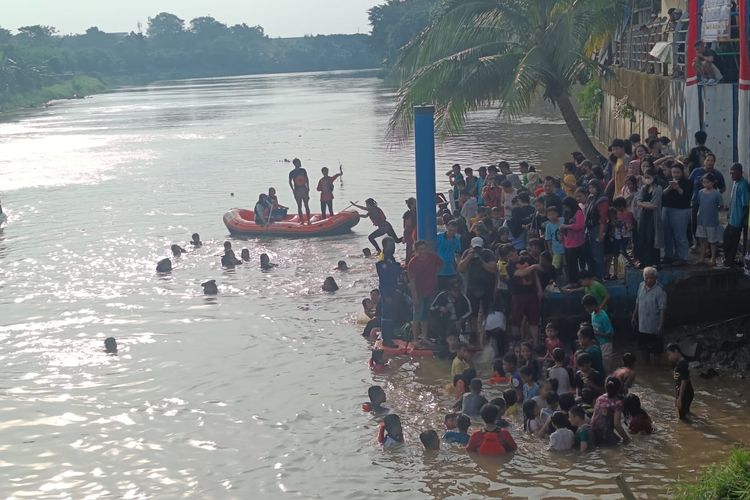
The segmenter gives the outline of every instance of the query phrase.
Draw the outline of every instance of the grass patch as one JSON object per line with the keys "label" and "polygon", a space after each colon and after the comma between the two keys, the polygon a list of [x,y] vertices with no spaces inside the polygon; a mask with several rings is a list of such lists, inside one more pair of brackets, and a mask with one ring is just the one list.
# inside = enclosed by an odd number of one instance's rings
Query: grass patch
{"label": "grass patch", "polygon": [[672,494],[676,499],[699,500],[743,500],[750,499],[750,448],[737,448],[732,451],[728,459],[723,462],[708,466],[702,473],[697,482],[683,484]]}
{"label": "grass patch", "polygon": [[85,75],[78,75],[68,80],[52,85],[31,91],[12,95],[8,97],[2,102],[0,102],[0,113],[4,113],[22,108],[38,107],[43,105],[52,100],[61,99],[68,99],[76,97],[83,97],[104,91],[107,87],[102,81],[96,78]]}

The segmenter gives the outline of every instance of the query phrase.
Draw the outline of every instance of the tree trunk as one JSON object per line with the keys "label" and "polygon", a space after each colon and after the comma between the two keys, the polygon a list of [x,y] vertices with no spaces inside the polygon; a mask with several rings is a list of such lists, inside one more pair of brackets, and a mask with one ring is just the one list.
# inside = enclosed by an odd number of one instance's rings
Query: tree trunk
{"label": "tree trunk", "polygon": [[577,114],[568,94],[564,94],[557,97],[556,100],[562,116],[570,132],[581,151],[586,158],[597,164],[602,155],[596,148],[587,133]]}

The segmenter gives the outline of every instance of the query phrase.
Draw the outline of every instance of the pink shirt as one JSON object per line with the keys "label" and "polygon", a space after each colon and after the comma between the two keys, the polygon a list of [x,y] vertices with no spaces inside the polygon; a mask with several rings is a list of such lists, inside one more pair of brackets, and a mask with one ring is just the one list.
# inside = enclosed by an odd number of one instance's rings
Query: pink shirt
{"label": "pink shirt", "polygon": [[563,242],[564,248],[577,248],[585,244],[585,217],[582,209],[575,212],[573,223],[565,231]]}

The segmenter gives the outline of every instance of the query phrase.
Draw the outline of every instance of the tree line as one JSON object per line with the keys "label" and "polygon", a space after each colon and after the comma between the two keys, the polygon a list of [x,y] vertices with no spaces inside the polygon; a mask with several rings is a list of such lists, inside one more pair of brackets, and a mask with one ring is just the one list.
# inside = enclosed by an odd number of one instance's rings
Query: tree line
{"label": "tree line", "polygon": [[196,18],[188,22],[173,14],[163,12],[149,19],[146,32],[106,33],[93,26],[83,34],[60,36],[54,27],[41,25],[20,27],[15,35],[7,29],[0,28],[0,110],[4,103],[12,102],[15,96],[48,87],[81,75],[91,76],[110,84],[153,81],[159,79],[219,76],[281,72],[292,72],[371,68],[379,66],[380,59],[373,50],[368,35],[327,35],[280,39],[269,38],[262,27],[239,24],[229,26],[209,16]]}

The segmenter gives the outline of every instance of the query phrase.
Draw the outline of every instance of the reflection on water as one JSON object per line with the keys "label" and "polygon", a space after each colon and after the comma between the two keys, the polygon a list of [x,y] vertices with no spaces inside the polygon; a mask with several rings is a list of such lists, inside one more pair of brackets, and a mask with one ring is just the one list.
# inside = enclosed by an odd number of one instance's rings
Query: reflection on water
{"label": "reflection on water", "polygon": [[[636,439],[624,449],[598,450],[584,458],[548,453],[543,443],[517,435],[521,451],[502,461],[474,461],[456,449],[425,457],[419,446],[418,431],[431,427],[440,430],[450,400],[440,387],[448,381],[448,364],[432,360],[397,362],[390,373],[375,376],[404,420],[409,444],[402,450],[383,452],[374,447],[375,424],[358,410],[374,377],[366,368],[368,352],[354,322],[362,296],[375,284],[371,262],[359,257],[371,227],[364,220],[351,236],[311,241],[235,240],[234,249],[249,248],[253,263],[223,272],[219,260],[226,233],[220,217],[231,206],[247,205],[271,184],[278,187],[282,203],[291,201],[285,187],[289,165],[282,160],[299,156],[314,177],[322,166],[345,165],[344,184],[336,187],[336,207],[373,196],[397,226],[407,197],[413,193],[413,150],[388,148],[383,138],[393,93],[369,76],[316,74],[172,82],[102,95],[34,112],[0,125],[0,187],[9,222],[0,233],[0,430],[0,492],[12,497],[163,497],[250,498],[294,495],[303,498],[436,497],[566,497],[619,498],[613,478],[622,472],[637,492],[649,497],[663,495],[675,478],[688,476],[747,435],[743,410],[748,402],[721,381],[696,381],[698,424],[678,425],[672,415],[671,384],[667,370],[640,373],[640,392],[659,429],[653,437]],[[574,148],[554,111],[542,109],[514,124],[499,122],[491,111],[478,114],[467,132],[449,140],[437,150],[440,173],[456,161],[474,166],[504,159],[555,168]],[[197,230],[205,246],[175,259],[173,274],[158,277],[153,270],[173,242],[184,246]],[[318,291],[326,275],[335,275],[341,289],[333,298]],[[280,267],[264,274],[254,263],[266,252]],[[120,356],[105,356],[102,341],[112,335],[118,339]],[[199,283],[216,278],[221,294],[206,299]],[[342,257],[353,267],[347,274],[332,271]]]}

